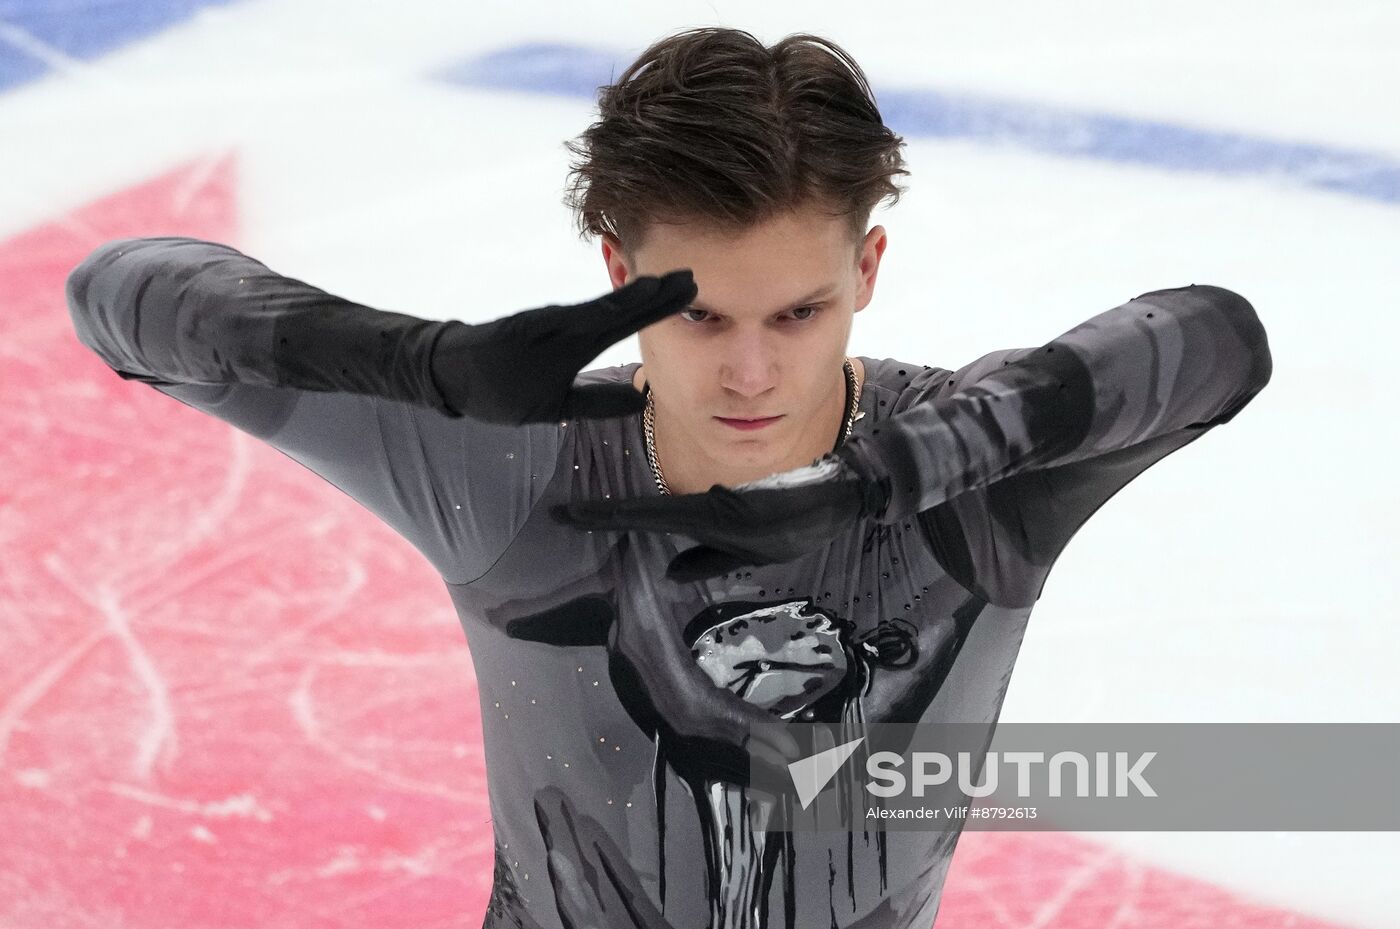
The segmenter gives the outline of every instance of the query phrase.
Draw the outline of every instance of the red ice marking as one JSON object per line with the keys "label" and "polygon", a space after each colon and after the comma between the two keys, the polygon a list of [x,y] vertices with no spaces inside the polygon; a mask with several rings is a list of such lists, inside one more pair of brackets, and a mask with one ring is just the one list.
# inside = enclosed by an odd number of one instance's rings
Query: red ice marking
{"label": "red ice marking", "polygon": [[324,481],[275,450],[138,382],[122,380],[76,339],[62,296],[66,273],[100,242],[124,236],[189,235],[238,244],[237,161],[231,155],[188,164],[0,243],[0,539],[0,926],[23,929],[96,925],[195,929],[276,924],[300,927],[480,925],[490,887],[492,848],[475,682],[465,641],[439,577],[412,547]]}
{"label": "red ice marking", "polygon": [[[491,883],[492,849],[475,681],[460,628],[436,573],[416,551],[353,501],[275,450],[138,382],[121,380],[76,341],[63,301],[63,278],[94,245],[117,236],[185,234],[238,244],[236,161],[226,156],[184,166],[0,244],[0,543],[0,927],[26,929],[95,925],[150,929],[225,929],[232,926],[372,927],[479,927]],[[1200,929],[1328,926],[1153,868],[1070,835],[971,832],[963,837],[948,880],[938,928]]]}

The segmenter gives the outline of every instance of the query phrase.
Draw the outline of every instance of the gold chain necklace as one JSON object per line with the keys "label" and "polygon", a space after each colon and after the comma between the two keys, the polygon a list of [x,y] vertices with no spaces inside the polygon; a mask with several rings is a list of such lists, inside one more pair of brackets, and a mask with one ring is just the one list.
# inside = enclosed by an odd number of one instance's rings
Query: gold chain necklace
{"label": "gold chain necklace", "polygon": [[[654,421],[655,415],[654,396],[645,382],[643,388],[646,398],[646,404],[643,415],[643,428],[645,439],[646,455],[659,492],[670,496],[671,492],[663,474],[657,454],[654,432]],[[849,437],[856,421],[863,416],[858,410],[862,386],[857,379],[853,365],[848,357],[843,364],[848,402],[846,415],[842,431],[837,440],[835,448],[839,448]]]}

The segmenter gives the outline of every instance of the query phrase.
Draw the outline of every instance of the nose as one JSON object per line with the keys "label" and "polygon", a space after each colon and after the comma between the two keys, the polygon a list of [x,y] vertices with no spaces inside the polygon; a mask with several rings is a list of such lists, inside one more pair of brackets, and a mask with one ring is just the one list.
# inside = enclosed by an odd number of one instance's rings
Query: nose
{"label": "nose", "polygon": [[761,337],[747,336],[733,340],[725,349],[721,370],[721,384],[727,390],[745,399],[755,399],[767,393],[777,385],[779,369],[777,347]]}

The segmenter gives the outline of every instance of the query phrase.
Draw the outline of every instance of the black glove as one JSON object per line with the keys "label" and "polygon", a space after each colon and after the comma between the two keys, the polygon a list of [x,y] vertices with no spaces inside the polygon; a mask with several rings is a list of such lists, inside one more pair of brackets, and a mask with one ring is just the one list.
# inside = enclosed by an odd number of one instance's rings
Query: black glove
{"label": "black glove", "polygon": [[678,555],[668,567],[667,578],[684,582],[715,576],[745,565],[755,566],[792,560],[831,540],[863,516],[881,514],[889,492],[885,482],[862,475],[844,446],[809,465],[731,488],[716,484],[705,493],[625,499],[579,501],[555,506],[551,511],[556,521],[591,530],[640,530],[676,532],[703,543]]}
{"label": "black glove", "polygon": [[580,369],[613,343],[688,306],[698,292],[690,269],[681,269],[659,277],[643,276],[602,297],[575,305],[553,305],[525,311],[477,325],[450,321],[437,339],[431,355],[431,376],[446,404],[445,413],[510,425],[585,417],[615,417],[643,411],[644,396],[628,382],[572,387],[573,380]]}
{"label": "black glove", "polygon": [[571,389],[576,373],[610,344],[685,307],[698,291],[688,268],[659,277],[641,277],[600,298],[574,306],[547,306],[478,325],[430,320],[355,303],[275,271],[229,246],[185,236],[114,239],[95,249],[66,279],[66,296],[77,336],[123,378],[158,384],[239,384],[354,393],[430,407],[452,417],[467,415],[507,424],[640,412],[645,400],[629,383]]}

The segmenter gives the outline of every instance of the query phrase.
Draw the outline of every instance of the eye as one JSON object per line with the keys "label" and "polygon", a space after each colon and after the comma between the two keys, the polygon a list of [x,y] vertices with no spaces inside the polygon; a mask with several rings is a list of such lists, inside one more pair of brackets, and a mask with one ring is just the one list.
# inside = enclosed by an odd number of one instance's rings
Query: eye
{"label": "eye", "polygon": [[[692,308],[687,308],[681,311],[680,315],[689,321],[698,323],[703,322],[708,315],[708,311]],[[691,314],[695,314],[693,317]]]}
{"label": "eye", "polygon": [[803,306],[795,309],[791,311],[796,319],[800,321],[809,319],[816,315],[820,308],[819,306]]}

